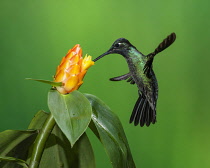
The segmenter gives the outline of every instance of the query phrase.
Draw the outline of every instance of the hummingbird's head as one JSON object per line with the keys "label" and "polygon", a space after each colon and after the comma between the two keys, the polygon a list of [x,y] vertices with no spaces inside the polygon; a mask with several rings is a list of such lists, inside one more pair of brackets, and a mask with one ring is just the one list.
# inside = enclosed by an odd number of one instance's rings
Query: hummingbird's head
{"label": "hummingbird's head", "polygon": [[131,47],[132,47],[136,48],[126,39],[124,38],[120,38],[118,39],[114,42],[109,50],[92,61],[94,61],[94,62],[98,60],[104,56],[110,54],[120,54],[125,57],[127,56],[127,54]]}

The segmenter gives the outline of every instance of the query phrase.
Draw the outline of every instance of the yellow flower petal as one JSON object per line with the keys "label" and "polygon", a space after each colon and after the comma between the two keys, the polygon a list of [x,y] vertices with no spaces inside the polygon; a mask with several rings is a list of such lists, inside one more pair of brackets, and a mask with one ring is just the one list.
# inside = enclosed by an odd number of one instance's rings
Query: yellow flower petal
{"label": "yellow flower petal", "polygon": [[81,72],[80,73],[78,76],[80,81],[82,81],[82,80],[84,77],[87,71],[88,70],[85,70]]}
{"label": "yellow flower petal", "polygon": [[91,56],[87,56],[87,53],[82,62],[82,71],[85,70],[87,70],[90,66],[94,65],[94,61],[93,63],[92,58]]}
{"label": "yellow flower petal", "polygon": [[70,67],[70,68],[66,70],[69,74],[74,75],[75,75],[79,74],[81,69],[80,65],[76,64]]}
{"label": "yellow flower petal", "polygon": [[67,92],[68,93],[76,89],[73,88],[77,87],[78,81],[79,81],[78,76],[73,76],[69,78],[66,82],[64,86],[64,87]]}
{"label": "yellow flower petal", "polygon": [[72,66],[72,64],[77,64],[81,58],[82,57],[77,54],[75,55],[69,59]]}
{"label": "yellow flower petal", "polygon": [[65,72],[61,70],[56,74],[55,78],[55,82],[62,82],[66,77]]}

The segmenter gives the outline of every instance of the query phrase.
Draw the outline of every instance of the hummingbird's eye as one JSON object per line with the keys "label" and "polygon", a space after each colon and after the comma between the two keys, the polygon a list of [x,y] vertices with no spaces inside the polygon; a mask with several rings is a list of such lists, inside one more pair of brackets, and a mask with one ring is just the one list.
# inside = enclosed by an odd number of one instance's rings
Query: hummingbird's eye
{"label": "hummingbird's eye", "polygon": [[122,47],[125,45],[122,43],[119,43],[115,44],[116,49],[117,48]]}

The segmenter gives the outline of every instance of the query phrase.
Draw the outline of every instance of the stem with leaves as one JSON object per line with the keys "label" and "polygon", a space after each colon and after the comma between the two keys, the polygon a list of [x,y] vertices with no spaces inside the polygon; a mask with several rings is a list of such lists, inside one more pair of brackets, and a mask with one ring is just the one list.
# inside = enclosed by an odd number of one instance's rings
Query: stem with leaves
{"label": "stem with leaves", "polygon": [[55,121],[54,118],[51,113],[50,114],[46,120],[35,141],[32,151],[31,159],[30,161],[29,168],[38,168],[41,158],[43,152],[45,147],[46,142],[53,129],[55,125]]}

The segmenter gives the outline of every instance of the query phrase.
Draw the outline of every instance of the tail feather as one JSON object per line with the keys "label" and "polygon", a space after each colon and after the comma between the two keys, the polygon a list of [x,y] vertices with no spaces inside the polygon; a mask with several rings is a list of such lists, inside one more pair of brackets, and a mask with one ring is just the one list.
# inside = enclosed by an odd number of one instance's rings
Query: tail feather
{"label": "tail feather", "polygon": [[148,107],[148,112],[146,114],[146,126],[149,126],[151,122],[152,115],[151,114],[151,109],[152,108]]}
{"label": "tail feather", "polygon": [[[141,113],[136,113],[134,120],[134,124],[135,126],[139,124],[139,120],[141,117]],[[136,110],[141,110],[142,106],[144,106],[144,102],[142,100],[141,103],[138,107],[140,107]]]}
{"label": "tail feather", "polygon": [[140,112],[141,114],[139,120],[140,126],[143,127],[145,123],[146,119],[147,111],[146,105],[147,107],[147,102],[145,98],[144,103],[144,104]]}
{"label": "tail feather", "polygon": [[[136,113],[137,110],[138,112],[140,108],[141,109],[143,103],[143,99],[142,99],[139,97],[134,107],[132,114],[130,118],[130,123],[131,123],[137,119],[141,118],[140,117],[140,113]],[[134,126],[135,124],[137,122],[134,122]],[[138,126],[138,123],[137,124]]]}
{"label": "tail feather", "polygon": [[150,105],[145,96],[143,94],[139,96],[138,100],[137,100],[133,110],[132,114],[130,118],[130,123],[132,123],[133,121],[135,126],[139,124],[142,128],[144,125],[148,126],[152,123],[153,125],[156,121],[156,110],[150,107]]}
{"label": "tail feather", "polygon": [[156,111],[154,110],[152,110],[152,115],[154,116],[151,121],[154,125],[156,121],[157,121],[156,118]]}

